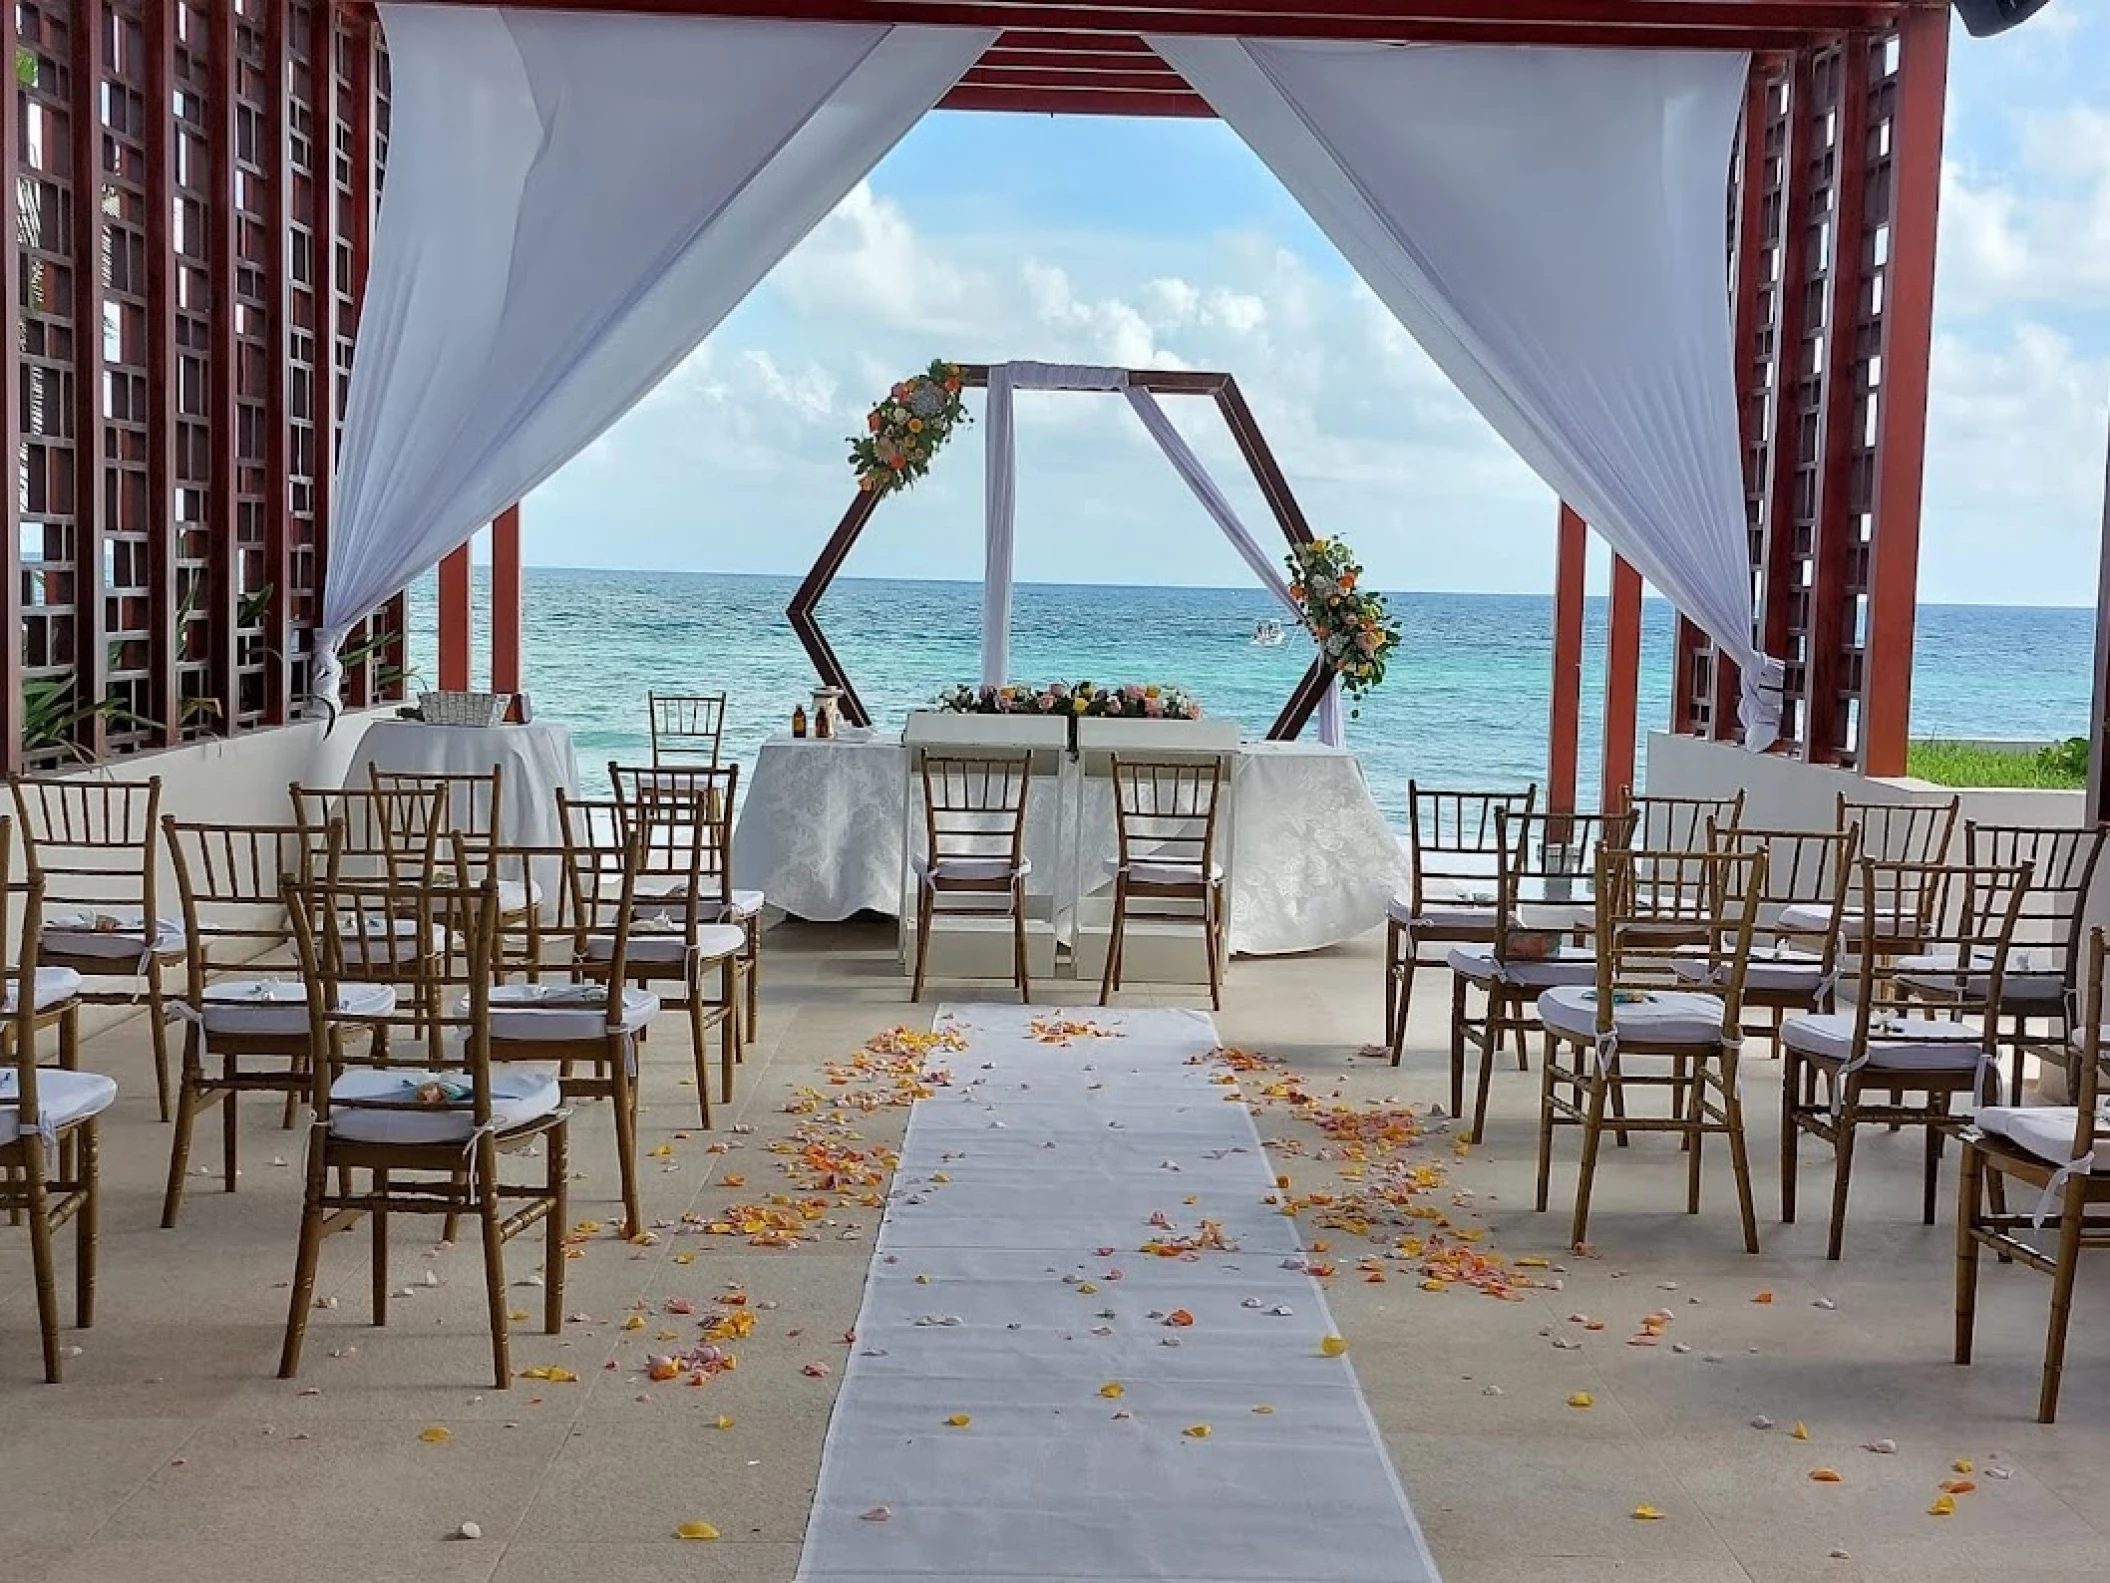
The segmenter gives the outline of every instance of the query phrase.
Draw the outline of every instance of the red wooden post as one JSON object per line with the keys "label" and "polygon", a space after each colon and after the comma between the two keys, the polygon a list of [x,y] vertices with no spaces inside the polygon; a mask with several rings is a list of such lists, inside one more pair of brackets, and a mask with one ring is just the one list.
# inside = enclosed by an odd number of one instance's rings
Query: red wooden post
{"label": "red wooden post", "polygon": [[260,137],[268,140],[256,153],[266,192],[257,199],[267,237],[262,249],[260,295],[266,313],[261,338],[265,349],[262,537],[264,572],[272,597],[258,620],[268,652],[264,669],[263,724],[274,725],[287,721],[293,623],[293,587],[289,394],[291,387],[292,334],[291,229],[293,220],[290,121],[290,54],[288,6],[282,2],[265,7],[262,34],[265,87]]}
{"label": "red wooden post", "polygon": [[1617,808],[1633,784],[1636,741],[1636,723],[1642,608],[1642,581],[1639,573],[1621,557],[1614,556],[1608,629],[1600,810]]}
{"label": "red wooden post", "polygon": [[492,523],[490,589],[491,689],[499,693],[514,693],[522,690],[522,659],[523,590],[520,506],[506,508]]}
{"label": "red wooden post", "polygon": [[143,14],[145,195],[144,242],[146,329],[145,349],[147,531],[151,569],[149,651],[150,711],[159,724],[156,736],[161,745],[173,746],[183,734],[180,664],[183,642],[178,571],[182,534],[176,506],[178,260],[174,230],[176,195],[176,123],[173,108],[176,30],[173,6],[151,5]]}
{"label": "red wooden post", "polygon": [[211,452],[206,554],[209,640],[208,693],[220,701],[223,729],[232,735],[241,713],[238,624],[241,567],[237,536],[239,482],[236,313],[239,223],[235,193],[238,124],[236,42],[238,23],[232,4],[213,8],[209,16],[207,117],[210,176],[206,217],[212,300],[206,426]]}
{"label": "red wooden post", "polygon": [[1583,664],[1585,587],[1588,529],[1581,516],[1563,501],[1558,512],[1548,764],[1545,806],[1549,814],[1575,811],[1579,757],[1579,722]]}
{"label": "red wooden post", "polygon": [[438,565],[438,611],[439,689],[451,691],[468,690],[471,671],[472,593],[471,549],[466,543],[449,553]]}
{"label": "red wooden post", "polygon": [[[103,754],[106,718],[97,708],[107,691],[109,613],[105,564],[107,429],[104,404],[102,87],[107,46],[104,0],[77,0],[70,17],[70,231],[73,343],[74,693],[74,705],[87,710],[75,727],[75,745],[92,759]],[[10,631],[6,641],[18,642],[18,634]]]}
{"label": "red wooden post", "polygon": [[1936,237],[1950,21],[1945,9],[1908,12],[1899,22],[1899,57],[1890,151],[1891,200],[1875,471],[1860,766],[1865,775],[1899,775],[1905,771],[1908,745],[1936,253]]}
{"label": "red wooden post", "polygon": [[[20,48],[17,8],[0,4],[0,59],[9,64],[0,85],[0,169],[9,176],[0,209],[6,229],[0,251],[0,335],[11,355],[22,344],[21,251],[13,239],[21,235],[23,183],[15,176],[21,167],[22,86],[14,67]],[[0,756],[0,766],[10,776],[22,768],[24,654],[20,491],[10,486],[0,496],[0,536],[4,536],[4,561],[0,561]],[[20,374],[13,371],[0,390],[0,442],[8,459],[20,456],[24,420]]]}

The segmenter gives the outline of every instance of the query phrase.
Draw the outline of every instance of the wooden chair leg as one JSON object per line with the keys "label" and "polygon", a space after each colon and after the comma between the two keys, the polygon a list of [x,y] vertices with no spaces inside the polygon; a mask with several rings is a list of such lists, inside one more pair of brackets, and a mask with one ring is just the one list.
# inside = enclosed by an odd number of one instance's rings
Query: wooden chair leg
{"label": "wooden chair leg", "polygon": [[1723,1067],[1723,1100],[1733,1174],[1737,1191],[1747,1253],[1754,1255],[1760,1252],[1755,1211],[1755,1199],[1740,1090],[1740,1053],[1732,1050],[1725,1055]]}
{"label": "wooden chair leg", "polygon": [[1967,1366],[1972,1358],[1980,1246],[1975,1231],[1983,1210],[1986,1162],[1983,1152],[1966,1142],[1961,1163],[1956,1228],[1956,1250],[1954,1363]]}
{"label": "wooden chair leg", "polygon": [[311,1139],[306,1196],[298,1246],[295,1276],[291,1285],[287,1325],[278,1373],[280,1379],[294,1378],[298,1373],[305,1336],[313,1304],[320,1252],[324,1231],[324,1216],[321,1202],[328,1177],[320,1139]]}
{"label": "wooden chair leg", "polygon": [[508,1311],[506,1304],[506,1289],[496,1151],[489,1136],[478,1140],[477,1203],[493,1360],[494,1388],[507,1390],[511,1382]]}
{"label": "wooden chair leg", "polygon": [[[691,1038],[694,1081],[698,1097],[700,1124],[708,1129],[711,1125],[707,1041],[706,1010],[702,1000],[701,967],[693,964],[686,971],[686,1014]],[[615,1064],[628,1070],[626,1058],[620,1051],[615,1058]]]}
{"label": "wooden chair leg", "polygon": [[[202,1073],[191,1050],[187,1048],[184,1059],[184,1069],[180,1085],[168,1177],[165,1192],[161,1225],[163,1229],[173,1229],[179,1217],[188,1170],[193,1131],[201,1097]],[[190,1037],[197,1037],[194,1029]]]}
{"label": "wooden chair leg", "polygon": [[44,1160],[40,1143],[32,1136],[25,1140],[23,1174],[45,1377],[48,1384],[63,1383],[63,1366],[54,1247]]}
{"label": "wooden chair leg", "polygon": [[[172,1098],[165,1001],[162,987],[160,958],[150,955],[147,964],[147,1005],[151,1044],[154,1060],[159,1121],[166,1123],[172,1118]],[[148,920],[147,929],[155,928],[153,921]]]}
{"label": "wooden chair leg", "polygon": [[[223,1192],[235,1192],[239,1172],[238,1089],[230,1085],[223,1094],[222,1107]],[[231,1079],[235,1074],[237,1063],[234,1057],[228,1057],[225,1062],[225,1075]]]}
{"label": "wooden chair leg", "polygon": [[1608,1098],[1618,1079],[1618,1056],[1616,1052],[1597,1063],[1589,1085],[1589,1104],[1583,1128],[1582,1153],[1570,1239],[1571,1246],[1581,1246],[1586,1242],[1590,1202]]}
{"label": "wooden chair leg", "polygon": [[2047,1425],[2055,1421],[2072,1301],[2081,1250],[2085,1203],[2080,1186],[2069,1186],[2062,1206],[2038,1413],[2038,1421]]}
{"label": "wooden chair leg", "polygon": [[1697,1215],[1700,1211],[1705,1130],[1706,1082],[1711,1062],[1702,1056],[1693,1063],[1693,1081],[1684,1096],[1686,1101],[1685,1119],[1687,1130],[1684,1140],[1687,1151],[1687,1214]]}
{"label": "wooden chair leg", "polygon": [[1017,985],[1023,1004],[1031,1004],[1028,951],[1027,916],[1027,894],[1023,880],[1014,877],[1011,894],[1014,941],[1014,966]]}
{"label": "wooden chair leg", "polygon": [[[618,1051],[613,1060],[613,1105],[621,1196],[627,1236],[637,1234],[643,1229],[636,1144],[635,1088],[624,1054]],[[708,1078],[703,1063],[699,1060],[698,1081],[699,1093],[703,1092]]]}
{"label": "wooden chair leg", "polygon": [[746,956],[746,996],[747,1014],[744,1030],[747,1043],[752,1044],[757,1036],[759,1008],[759,974],[761,927],[761,917],[757,912],[746,920],[747,935]]}
{"label": "wooden chair leg", "polygon": [[1858,1127],[1857,1112],[1861,1085],[1859,1077],[1840,1077],[1848,1086],[1835,1125],[1835,1167],[1831,1213],[1828,1233],[1827,1259],[1835,1261],[1841,1257],[1855,1138]]}
{"label": "wooden chair leg", "polygon": [[[383,1211],[377,1210],[371,1214],[372,1249],[370,1258],[371,1276],[372,1324],[378,1327],[387,1324],[389,1299],[389,1215]],[[372,1173],[374,1195],[378,1198],[385,1197],[389,1189],[389,1172],[384,1169],[375,1169]]]}
{"label": "wooden chair leg", "polygon": [[564,1319],[563,1297],[566,1267],[564,1240],[569,1224],[568,1120],[559,1121],[545,1136],[546,1175],[544,1189],[553,1205],[547,1217],[544,1268],[545,1309],[544,1328],[548,1335],[561,1335]]}
{"label": "wooden chair leg", "polygon": [[1116,874],[1105,964],[1103,969],[1099,1003],[1103,1007],[1108,1005],[1117,980],[1120,954],[1125,937],[1126,909],[1126,875]]}
{"label": "wooden chair leg", "polygon": [[91,1117],[75,1130],[78,1152],[74,1180],[83,1196],[75,1218],[76,1248],[75,1325],[84,1330],[92,1327],[94,1317],[100,1217],[99,1121]]}
{"label": "wooden chair leg", "polygon": [[1399,945],[1401,930],[1397,921],[1388,917],[1385,950],[1384,987],[1385,999],[1384,1022],[1386,1038],[1393,1065],[1398,1065],[1401,1057],[1403,1030],[1398,1018],[1399,982]]}
{"label": "wooden chair leg", "polygon": [[1780,1048],[1783,1065],[1781,1102],[1780,1177],[1781,1219],[1784,1224],[1793,1224],[1796,1219],[1800,1128],[1798,1092],[1801,1084],[1801,1058],[1782,1044]]}
{"label": "wooden chair leg", "polygon": [[927,881],[920,883],[917,910],[915,958],[911,1002],[920,1002],[925,983],[926,966],[934,903],[934,887]]}
{"label": "wooden chair leg", "polygon": [[[1464,1078],[1468,1037],[1468,1016],[1467,981],[1463,975],[1453,974],[1450,1037],[1450,1115],[1461,1122],[1464,1117]],[[1392,1064],[1396,1066],[1401,1062],[1401,1048],[1394,1044],[1391,1054]],[[1475,1118],[1473,1136],[1477,1142],[1478,1122]]]}
{"label": "wooden chair leg", "polygon": [[[1491,1075],[1506,1023],[1511,1023],[1512,1005],[1498,986],[1490,985],[1487,1006],[1487,1021],[1481,1046],[1470,1141],[1476,1144],[1482,1140],[1491,1099]],[[1521,1017],[1513,1021],[1518,1035],[1522,1036]]]}
{"label": "wooden chair leg", "polygon": [[1398,982],[1397,1001],[1397,1028],[1393,1046],[1394,1052],[1402,1051],[1409,1031],[1411,1009],[1418,958],[1417,944],[1411,931],[1402,931],[1404,943]]}
{"label": "wooden chair leg", "polygon": [[728,957],[722,971],[722,987],[725,998],[724,1016],[721,1020],[721,1102],[731,1104],[734,1096],[735,1068],[740,1052],[740,1012],[737,958]]}
{"label": "wooden chair leg", "polygon": [[1209,976],[1212,1010],[1221,1011],[1221,963],[1220,944],[1216,924],[1216,908],[1213,900],[1214,890],[1204,888],[1203,913],[1206,957]]}
{"label": "wooden chair leg", "polygon": [[1923,1178],[1923,1224],[1929,1226],[1936,1224],[1939,1174],[1945,1135],[1939,1122],[1947,1116],[1948,1096],[1939,1093],[1928,1096]]}
{"label": "wooden chair leg", "polygon": [[1537,1163],[1535,1208],[1542,1213],[1548,1209],[1555,1090],[1556,1044],[1553,1036],[1549,1031],[1542,1039],[1541,1070],[1542,1074]]}

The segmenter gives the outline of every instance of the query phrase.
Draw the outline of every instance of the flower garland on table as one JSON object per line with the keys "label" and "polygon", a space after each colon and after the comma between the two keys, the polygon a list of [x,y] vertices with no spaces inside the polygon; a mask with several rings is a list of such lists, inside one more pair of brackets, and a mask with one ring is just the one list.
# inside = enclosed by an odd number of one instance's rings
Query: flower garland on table
{"label": "flower garland on table", "polygon": [[908,486],[926,474],[931,462],[956,425],[969,422],[961,395],[961,372],[957,364],[936,359],[925,372],[898,382],[868,413],[866,434],[849,437],[849,460],[862,491],[882,496]]}
{"label": "flower garland on table", "polygon": [[1202,717],[1200,702],[1181,688],[1156,684],[1128,684],[1117,687],[1099,687],[1088,680],[1070,684],[1058,680],[1039,687],[1015,683],[1001,687],[960,684],[942,691],[933,702],[937,710],[954,713],[1194,720]]}
{"label": "flower garland on table", "polygon": [[1358,589],[1363,570],[1342,540],[1321,538],[1292,548],[1285,560],[1291,575],[1290,593],[1298,608],[1300,623],[1311,633],[1344,692],[1357,701],[1383,682],[1389,657],[1402,640],[1399,625],[1390,614],[1383,596]]}

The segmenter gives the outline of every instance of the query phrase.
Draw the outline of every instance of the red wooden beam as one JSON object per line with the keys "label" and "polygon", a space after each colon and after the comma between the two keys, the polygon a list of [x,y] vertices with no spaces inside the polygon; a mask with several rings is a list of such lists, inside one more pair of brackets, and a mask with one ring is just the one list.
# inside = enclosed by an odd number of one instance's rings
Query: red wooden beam
{"label": "red wooden beam", "polygon": [[1828,273],[1819,404],[1819,432],[1805,691],[1804,757],[1812,763],[1833,763],[1852,748],[1844,706],[1852,688],[1847,670],[1852,552],[1858,540],[1855,506],[1854,453],[1860,427],[1861,365],[1857,353],[1862,317],[1862,286],[1868,264],[1867,173],[1872,157],[1869,117],[1869,40],[1859,34],[1843,42],[1838,58],[1839,88],[1833,117],[1831,259]]}
{"label": "red wooden beam", "polygon": [[438,568],[437,620],[439,689],[452,691],[466,690],[470,687],[473,614],[471,548],[466,542],[442,559]]}
{"label": "red wooden beam", "polygon": [[1047,87],[999,87],[963,85],[950,90],[939,102],[937,108],[949,110],[1010,112],[1044,114],[1090,114],[1123,116],[1209,118],[1216,114],[1208,102],[1196,93],[1101,91]]}
{"label": "red wooden beam", "polygon": [[182,651],[178,566],[181,550],[175,503],[175,467],[177,424],[177,260],[173,219],[176,197],[176,127],[173,110],[176,34],[173,6],[149,4],[143,11],[145,200],[144,220],[146,340],[145,346],[147,527],[151,565],[149,655],[152,707],[161,746],[175,745],[182,736],[180,662]]}
{"label": "red wooden beam", "polygon": [[1916,12],[1902,21],[1890,168],[1892,199],[1887,264],[1869,599],[1861,722],[1861,771],[1869,775],[1903,775],[1908,746],[1936,254],[1936,236],[1950,20],[1945,10]]}
{"label": "red wooden beam", "polygon": [[500,513],[491,525],[490,622],[491,660],[491,690],[498,693],[518,693],[522,687],[523,580],[520,506],[515,505]]}
{"label": "red wooden beam", "polygon": [[1186,86],[1170,65],[1152,53],[1121,53],[1083,48],[1063,50],[1010,48],[1001,42],[980,57],[974,69],[979,72],[1029,73],[1055,82],[1071,72],[1135,74],[1170,80],[1175,87]]}
{"label": "red wooden beam", "polygon": [[[75,704],[85,710],[75,727],[75,745],[92,760],[103,755],[106,720],[97,707],[106,695],[108,611],[104,562],[107,432],[104,418],[102,173],[104,169],[101,101],[106,54],[106,0],[76,0],[69,18],[71,160],[70,270],[72,282],[74,521],[73,657]],[[6,641],[20,641],[12,631]]]}
{"label": "red wooden beam", "polygon": [[1608,811],[1622,807],[1633,783],[1636,743],[1638,676],[1642,621],[1642,580],[1637,570],[1615,554],[1608,623],[1605,703],[1599,810]]}
{"label": "red wooden beam", "polygon": [[[0,565],[0,768],[12,776],[22,768],[23,694],[21,503],[19,488],[9,487],[0,491],[0,535],[4,535],[4,565]],[[13,239],[22,235],[21,199],[24,183],[10,179],[0,203],[6,231],[0,242],[0,338],[8,349],[21,347],[21,254]],[[0,4],[0,59],[10,64],[0,85],[0,170],[12,174],[20,169],[23,86],[11,64],[19,57],[20,41],[17,6]],[[23,409],[20,379],[11,377],[0,384],[0,442],[11,467],[22,453]]]}
{"label": "red wooden beam", "polygon": [[[338,95],[336,15],[325,0],[318,0],[309,8],[309,223],[309,276],[312,308],[311,437],[311,490],[316,602],[320,601],[332,522],[339,413],[336,362],[339,316],[337,280],[340,193],[337,180],[337,146],[343,122]],[[285,636],[289,647],[296,637],[290,608]]]}
{"label": "red wooden beam", "polygon": [[1806,757],[1810,751],[1807,665],[1790,652],[1796,602],[1811,596],[1797,585],[1798,492],[1802,450],[1804,367],[1813,261],[1809,224],[1814,77],[1811,60],[1800,56],[1791,68],[1782,160],[1779,276],[1775,290],[1769,466],[1759,572],[1759,647],[1788,661],[1790,692],[1799,691],[1805,701],[1797,731]]}
{"label": "red wooden beam", "polygon": [[1588,529],[1580,515],[1562,501],[1558,513],[1546,810],[1550,814],[1575,812],[1579,762],[1579,725],[1583,666],[1585,593]]}
{"label": "red wooden beam", "polygon": [[268,235],[263,254],[261,296],[268,319],[263,336],[265,348],[264,563],[272,595],[260,618],[265,654],[263,715],[266,724],[283,724],[288,717],[290,684],[292,587],[289,401],[292,319],[290,238],[293,215],[290,135],[290,33],[287,0],[273,0],[264,7],[262,42],[266,82],[261,137],[267,140],[257,154],[266,190],[258,204]]}
{"label": "red wooden beam", "polygon": [[238,624],[240,561],[237,539],[238,435],[236,312],[239,226],[235,195],[238,106],[235,32],[238,25],[232,4],[222,4],[209,10],[207,121],[208,131],[207,229],[211,295],[207,433],[211,456],[207,543],[208,628],[210,647],[209,694],[219,700],[228,731],[240,714]]}

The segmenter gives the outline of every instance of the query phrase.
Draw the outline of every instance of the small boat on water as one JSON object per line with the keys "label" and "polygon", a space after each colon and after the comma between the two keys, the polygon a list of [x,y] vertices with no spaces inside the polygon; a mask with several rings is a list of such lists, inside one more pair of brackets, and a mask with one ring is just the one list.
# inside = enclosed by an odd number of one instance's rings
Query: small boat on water
{"label": "small boat on water", "polygon": [[1285,640],[1285,633],[1282,623],[1276,620],[1265,619],[1255,623],[1251,640],[1254,645],[1267,647],[1280,646]]}

